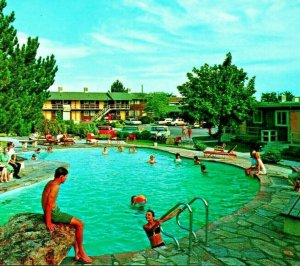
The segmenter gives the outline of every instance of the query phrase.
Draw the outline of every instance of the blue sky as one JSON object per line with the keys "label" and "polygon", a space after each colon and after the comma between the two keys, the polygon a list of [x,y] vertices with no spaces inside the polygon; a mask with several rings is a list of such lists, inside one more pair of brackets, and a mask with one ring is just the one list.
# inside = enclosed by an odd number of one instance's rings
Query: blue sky
{"label": "blue sky", "polygon": [[16,18],[14,25],[18,32],[19,41],[24,43],[28,36],[34,37],[38,36],[40,44],[39,55],[44,56],[54,54],[57,60],[58,70],[55,83],[50,90],[56,90],[59,85],[66,91],[83,91],[83,87],[88,87],[89,91],[106,92],[115,80],[120,80],[126,88],[130,88],[134,92],[140,92],[143,84],[144,92],[162,91],[179,95],[177,86],[187,81],[186,73],[207,63],[211,65],[223,63],[226,53],[231,52],[233,57],[233,63],[247,72],[249,77],[256,76],[256,95],[259,99],[262,92],[275,92],[290,91],[295,95],[300,96],[300,1],[270,0],[235,1],[215,0],[151,0],[147,1],[137,0],[7,0],[6,14],[14,10]]}

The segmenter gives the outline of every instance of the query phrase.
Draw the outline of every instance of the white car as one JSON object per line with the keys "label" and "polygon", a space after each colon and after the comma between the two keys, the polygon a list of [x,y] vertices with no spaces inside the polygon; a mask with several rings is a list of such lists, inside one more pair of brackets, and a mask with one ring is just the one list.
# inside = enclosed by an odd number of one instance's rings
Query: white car
{"label": "white car", "polygon": [[140,125],[143,123],[141,121],[135,118],[130,118],[124,121],[124,123],[128,125]]}
{"label": "white car", "polygon": [[200,128],[201,126],[199,122],[195,122],[193,125],[194,128]]}
{"label": "white car", "polygon": [[150,130],[151,135],[155,136],[157,138],[162,137],[162,136],[166,138],[170,136],[170,131],[168,127],[169,126],[162,126],[158,125],[160,126],[152,126]]}
{"label": "white car", "polygon": [[173,119],[171,118],[165,118],[162,120],[158,121],[158,124],[161,125],[170,125]]}
{"label": "white car", "polygon": [[183,126],[188,124],[182,119],[178,118],[176,119],[174,119],[171,123],[171,125],[176,126]]}
{"label": "white car", "polygon": [[134,126],[130,125],[131,126],[123,126],[122,130],[120,131],[125,132],[129,132],[127,133],[132,134],[136,132],[140,132],[140,130],[138,126]]}

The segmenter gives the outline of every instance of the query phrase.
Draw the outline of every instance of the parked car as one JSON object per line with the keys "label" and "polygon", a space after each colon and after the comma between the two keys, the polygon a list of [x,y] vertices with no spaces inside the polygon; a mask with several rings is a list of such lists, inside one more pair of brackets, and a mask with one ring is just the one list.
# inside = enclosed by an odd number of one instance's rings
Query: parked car
{"label": "parked car", "polygon": [[111,137],[112,138],[116,137],[116,131],[111,127],[113,126],[107,125],[99,125],[98,128],[98,134],[101,135],[107,135],[107,137]]}
{"label": "parked car", "polygon": [[157,137],[155,138],[160,137],[164,137],[166,138],[170,136],[170,131],[168,127],[169,126],[152,126],[150,130],[151,135]]}
{"label": "parked car", "polygon": [[130,118],[126,120],[125,119],[124,124],[129,125],[140,125],[143,123],[141,121],[135,118]]}
{"label": "parked car", "polygon": [[201,126],[199,122],[195,122],[193,125],[194,128],[200,128]]}
{"label": "parked car", "polygon": [[121,131],[122,132],[129,132],[127,133],[131,134],[135,132],[140,132],[140,130],[138,126],[123,126],[123,127]]}
{"label": "parked car", "polygon": [[173,119],[171,118],[165,118],[162,120],[158,121],[158,124],[161,125],[171,125],[171,123]]}
{"label": "parked car", "polygon": [[180,118],[176,118],[178,119],[174,119],[171,123],[171,125],[176,126],[183,126],[188,124],[182,119]]}

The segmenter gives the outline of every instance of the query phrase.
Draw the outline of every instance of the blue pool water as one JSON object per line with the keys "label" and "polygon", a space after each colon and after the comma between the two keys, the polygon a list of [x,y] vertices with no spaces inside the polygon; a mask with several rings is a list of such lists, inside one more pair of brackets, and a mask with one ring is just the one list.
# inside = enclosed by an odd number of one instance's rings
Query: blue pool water
{"label": "blue pool water", "polygon": [[[140,149],[135,153],[129,153],[127,149],[123,152],[118,152],[116,148],[108,148],[108,155],[102,155],[102,148],[93,148],[89,149],[78,149],[56,150],[52,153],[41,154],[39,159],[64,161],[70,163],[70,171],[66,183],[62,184],[57,201],[62,211],[67,212],[85,221],[84,244],[88,255],[98,255],[140,250],[151,247],[142,227],[145,222],[145,209],[150,208],[155,211],[158,218],[179,202],[187,202],[196,197],[204,197],[209,204],[209,222],[213,221],[236,210],[255,196],[259,188],[258,181],[245,176],[242,169],[224,164],[209,162],[204,162],[208,170],[208,174],[202,174],[199,166],[194,166],[192,160],[183,158],[181,163],[174,163],[174,155],[156,150],[146,149]],[[40,200],[45,181],[28,188],[7,193],[0,197],[0,224],[4,224],[12,215],[23,212],[42,212]],[[131,195],[144,194],[148,201],[144,211],[131,209],[129,205]],[[195,225],[194,230],[204,225],[204,207],[200,202],[193,205]],[[175,226],[175,218],[164,223],[164,230],[175,235],[180,238],[187,234]],[[155,155],[157,163],[153,165],[148,164],[150,153]],[[187,215],[183,213],[183,224],[187,219]],[[166,242],[173,241],[164,236]],[[27,154],[29,159],[32,154]]]}

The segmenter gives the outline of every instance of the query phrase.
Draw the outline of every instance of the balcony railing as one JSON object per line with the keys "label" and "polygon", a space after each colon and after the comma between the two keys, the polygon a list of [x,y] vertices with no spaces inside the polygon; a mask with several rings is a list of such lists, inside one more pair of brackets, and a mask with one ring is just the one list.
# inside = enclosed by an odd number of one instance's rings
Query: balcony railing
{"label": "balcony railing", "polygon": [[51,109],[63,109],[63,104],[51,104]]}
{"label": "balcony railing", "polygon": [[104,110],[105,108],[114,109],[124,109],[129,110],[130,106],[131,105],[125,104],[105,104],[104,106]]}
{"label": "balcony railing", "polygon": [[[99,109],[99,105],[95,104],[81,104],[79,109],[95,109],[95,110]],[[78,109],[77,107],[76,109]]]}

